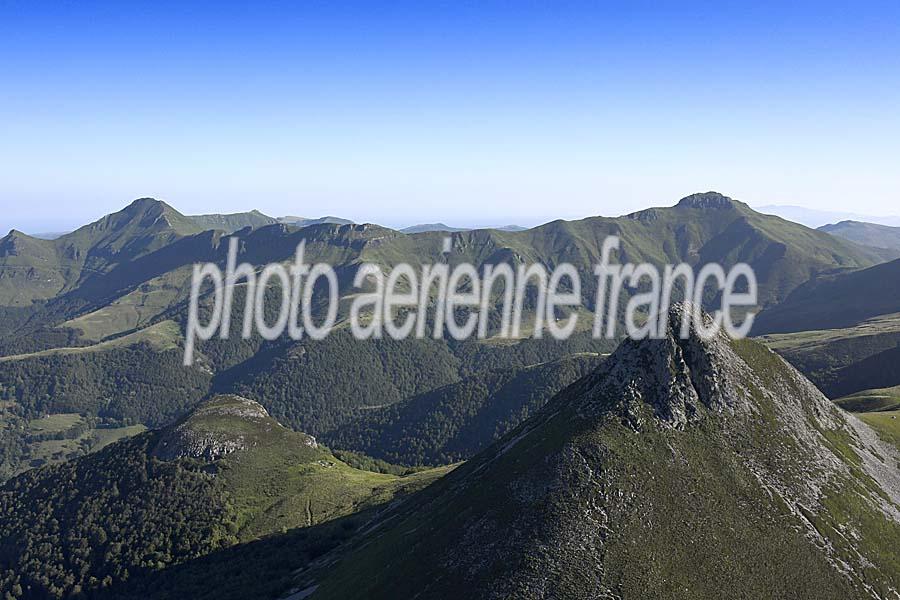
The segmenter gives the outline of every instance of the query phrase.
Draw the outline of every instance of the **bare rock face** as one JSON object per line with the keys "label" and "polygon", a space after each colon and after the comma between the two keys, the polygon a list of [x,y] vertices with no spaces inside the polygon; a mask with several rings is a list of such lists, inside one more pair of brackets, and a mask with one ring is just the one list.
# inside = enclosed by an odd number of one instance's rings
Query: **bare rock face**
{"label": "bare rock face", "polygon": [[703,193],[698,193],[690,195],[680,200],[678,204],[679,207],[703,209],[726,209],[733,208],[734,202],[731,198],[717,192],[707,192]]}
{"label": "bare rock face", "polygon": [[[682,320],[687,312],[692,312],[690,305],[677,304],[670,310],[666,335],[660,339],[625,340],[613,356],[590,378],[588,390],[584,397],[583,413],[619,412],[636,431],[645,425],[646,407],[650,407],[657,424],[665,428],[681,430],[710,412],[717,413],[749,410],[736,375],[739,362],[723,333],[707,337],[701,336],[694,321],[681,336]],[[708,315],[702,314],[705,326],[709,327],[712,321]]]}
{"label": "bare rock face", "polygon": [[[255,401],[235,395],[224,395],[214,397],[201,405],[188,417],[165,432],[154,450],[154,455],[163,460],[171,460],[179,458],[193,458],[212,462],[220,459],[232,453],[254,447],[260,436],[271,430],[283,427],[270,416],[264,407]],[[309,436],[309,445],[316,447],[316,441]]]}

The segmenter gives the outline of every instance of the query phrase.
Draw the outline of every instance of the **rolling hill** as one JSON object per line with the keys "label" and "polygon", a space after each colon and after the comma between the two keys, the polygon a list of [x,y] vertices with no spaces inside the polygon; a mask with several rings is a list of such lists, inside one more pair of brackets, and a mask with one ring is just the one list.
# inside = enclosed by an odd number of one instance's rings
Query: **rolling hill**
{"label": "rolling hill", "polygon": [[826,225],[818,228],[819,230],[854,242],[861,245],[877,248],[900,250],[900,227],[894,227],[872,223],[853,221],[842,221],[838,223]]}
{"label": "rolling hill", "polygon": [[754,334],[782,333],[851,327],[871,318],[900,312],[900,259],[857,271],[822,275],[799,287],[782,304],[759,313],[754,326]]}
{"label": "rolling hill", "polygon": [[765,310],[757,316],[753,333],[783,355],[815,382],[829,397],[836,398],[871,388],[900,385],[900,372],[894,366],[898,358],[896,349],[900,342],[900,259],[861,270],[820,276],[798,288],[781,304]]}
{"label": "rolling hill", "polygon": [[163,202],[142,197],[122,210],[53,240],[33,238],[15,230],[0,240],[0,306],[29,306],[34,300],[49,299],[82,285],[90,279],[107,273],[115,267],[135,260],[162,248],[185,236],[198,233],[202,230],[192,221]]}

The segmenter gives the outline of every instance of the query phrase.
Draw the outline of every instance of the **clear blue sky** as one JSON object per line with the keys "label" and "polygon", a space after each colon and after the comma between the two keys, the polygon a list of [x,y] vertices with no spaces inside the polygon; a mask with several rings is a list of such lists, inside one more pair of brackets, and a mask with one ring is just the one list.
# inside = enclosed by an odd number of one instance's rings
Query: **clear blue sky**
{"label": "clear blue sky", "polygon": [[256,3],[196,2],[110,3],[0,0],[0,227],[83,223],[143,195],[165,199],[185,213],[260,209],[269,214],[335,215],[393,225],[440,220],[451,224],[534,223],[552,218],[623,213],[650,205],[670,204],[689,192],[715,189],[756,205],[784,204],[876,214],[900,213],[900,2],[748,2],[744,3],[524,2]]}

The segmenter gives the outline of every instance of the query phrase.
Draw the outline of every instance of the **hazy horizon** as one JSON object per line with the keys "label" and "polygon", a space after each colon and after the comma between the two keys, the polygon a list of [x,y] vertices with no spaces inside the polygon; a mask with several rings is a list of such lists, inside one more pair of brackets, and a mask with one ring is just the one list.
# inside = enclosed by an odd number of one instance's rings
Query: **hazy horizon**
{"label": "hazy horizon", "polygon": [[[277,218],[289,216],[315,219],[328,216],[348,219],[357,223],[373,223],[397,229],[426,224],[441,224],[455,228],[473,229],[511,226],[534,227],[559,219],[572,220],[598,216],[617,217],[648,208],[674,206],[686,193],[667,201],[654,203],[626,213],[598,213],[573,216],[550,216],[544,219],[525,219],[510,217],[506,220],[478,220],[477,216],[467,219],[452,220],[440,217],[425,221],[407,221],[396,216],[386,215],[382,219],[370,220],[355,219],[353,215],[317,211],[303,212],[272,213],[255,206],[235,212],[249,212],[255,209],[269,217]],[[813,228],[846,220],[865,221],[900,227],[900,211],[894,214],[867,215],[849,211],[828,211],[792,205],[750,205],[754,210],[779,216]],[[111,213],[121,210],[135,200],[146,196],[137,196],[122,203],[108,212],[87,217],[80,221],[71,221],[34,216],[24,222],[7,224],[0,219],[0,238],[13,228],[31,235],[67,233]],[[215,214],[229,214],[213,209],[190,212],[184,211],[176,204],[163,198],[155,198],[168,204],[185,215]]]}
{"label": "hazy horizon", "polygon": [[363,3],[283,5],[258,8],[222,2],[148,7],[96,2],[53,6],[11,1],[0,6],[0,61],[5,77],[0,109],[5,131],[0,141],[0,224],[24,229],[72,227],[121,208],[136,196],[160,197],[187,214],[259,209],[269,215],[335,216],[399,226],[440,220],[450,225],[535,224],[557,218],[626,214],[649,206],[670,204],[689,193],[714,189],[753,205],[797,205],[812,209],[878,215],[893,213],[900,193],[900,119],[895,108],[900,102],[900,5],[888,2],[868,3],[865,12],[829,1],[713,8],[700,3],[605,5],[581,2],[524,5],[512,12],[505,3],[451,4],[395,3],[381,7]]}

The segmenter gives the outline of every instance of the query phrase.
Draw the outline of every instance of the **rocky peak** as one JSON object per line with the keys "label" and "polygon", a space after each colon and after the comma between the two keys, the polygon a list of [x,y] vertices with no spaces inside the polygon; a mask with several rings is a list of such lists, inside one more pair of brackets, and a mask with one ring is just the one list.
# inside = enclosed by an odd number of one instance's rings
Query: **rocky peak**
{"label": "rocky peak", "polygon": [[[205,402],[179,423],[163,432],[153,452],[155,456],[164,460],[191,458],[214,461],[235,452],[255,447],[265,436],[282,427],[258,402],[236,395],[219,395]],[[317,447],[313,437],[307,436],[309,446]]]}
{"label": "rocky peak", "polygon": [[126,212],[141,212],[154,211],[158,213],[161,213],[167,209],[172,209],[165,202],[149,197],[142,197],[144,198],[139,198],[130,203],[123,211]]}
{"label": "rocky peak", "polygon": [[8,251],[9,253],[14,255],[17,254],[16,250],[22,246],[31,237],[15,229],[11,229],[8,234],[0,239],[0,252]]}
{"label": "rocky peak", "polygon": [[684,208],[707,209],[729,209],[734,207],[735,201],[729,197],[717,192],[712,191],[704,193],[698,193],[690,195],[680,200],[676,206]]}
{"label": "rocky peak", "polygon": [[[637,430],[643,426],[648,415],[652,415],[663,427],[679,429],[711,412],[733,412],[741,406],[737,370],[740,363],[723,332],[709,338],[701,335],[693,321],[685,335],[681,336],[682,320],[690,305],[678,304],[669,311],[666,335],[659,339],[625,340],[607,361],[590,377],[590,391],[583,397],[590,410],[604,412],[612,410],[620,413]],[[709,315],[701,314],[707,326],[711,323]]]}

